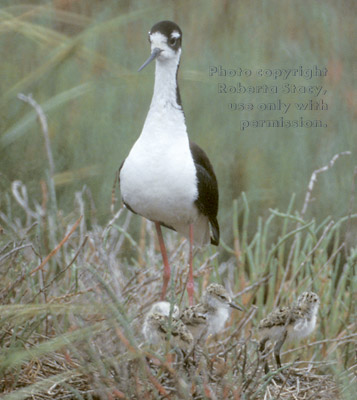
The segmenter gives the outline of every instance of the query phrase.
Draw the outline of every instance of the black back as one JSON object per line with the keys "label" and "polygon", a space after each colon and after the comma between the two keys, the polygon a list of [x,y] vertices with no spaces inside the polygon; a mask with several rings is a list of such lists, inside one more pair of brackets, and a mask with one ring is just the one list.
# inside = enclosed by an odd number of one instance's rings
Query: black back
{"label": "black back", "polygon": [[212,166],[205,152],[194,142],[190,141],[190,149],[195,164],[198,188],[198,197],[195,202],[198,209],[202,214],[208,217],[212,230],[213,237],[211,237],[211,244],[218,245],[219,241],[220,233],[219,227],[217,219],[219,197],[217,180]]}

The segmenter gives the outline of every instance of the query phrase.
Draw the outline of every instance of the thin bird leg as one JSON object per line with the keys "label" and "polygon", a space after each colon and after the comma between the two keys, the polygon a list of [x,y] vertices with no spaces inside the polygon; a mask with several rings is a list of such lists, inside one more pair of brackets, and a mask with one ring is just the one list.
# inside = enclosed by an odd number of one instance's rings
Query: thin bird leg
{"label": "thin bird leg", "polygon": [[165,300],[167,288],[171,273],[167,255],[166,248],[164,242],[161,228],[160,223],[156,222],[155,221],[155,225],[158,237],[159,244],[162,256],[164,266],[163,283],[163,288],[161,298],[161,300]]}
{"label": "thin bird leg", "polygon": [[269,336],[264,337],[260,342],[259,345],[259,351],[263,353],[265,349],[265,345],[268,340],[269,340]]}
{"label": "thin bird leg", "polygon": [[193,224],[190,224],[189,229],[189,273],[188,278],[187,289],[189,304],[191,307],[193,304],[194,282],[193,279]]}
{"label": "thin bird leg", "polygon": [[[265,347],[266,343],[269,339],[269,336],[266,336],[260,341],[259,346],[259,350],[262,354],[264,358],[264,356],[266,357]],[[264,364],[264,368],[265,374],[269,373],[269,368],[267,359],[265,358]]]}
{"label": "thin bird leg", "polygon": [[279,339],[276,343],[274,349],[274,353],[278,369],[282,368],[281,367],[280,352],[280,350],[287,336],[287,331],[285,328],[285,330]]}

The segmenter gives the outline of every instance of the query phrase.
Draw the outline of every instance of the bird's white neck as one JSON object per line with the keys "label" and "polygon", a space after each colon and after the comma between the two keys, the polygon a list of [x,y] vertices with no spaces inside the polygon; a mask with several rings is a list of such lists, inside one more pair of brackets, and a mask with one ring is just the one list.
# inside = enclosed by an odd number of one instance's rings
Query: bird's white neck
{"label": "bird's white neck", "polygon": [[180,104],[178,104],[177,93],[178,88],[177,85],[177,73],[179,61],[179,54],[178,57],[173,59],[160,60],[156,60],[155,74],[155,78],[154,91],[150,109],[158,109],[162,110],[168,108],[183,110]]}
{"label": "bird's white neck", "polygon": [[[179,61],[179,55],[174,59],[156,60],[155,80],[153,97],[147,117],[141,135],[141,139],[150,141],[155,140],[156,146],[167,146],[167,141],[172,142],[173,136],[178,140],[184,139],[183,146],[188,148],[188,140],[187,131],[184,114],[182,108],[177,99],[177,72]],[[175,142],[175,146],[179,145]]]}

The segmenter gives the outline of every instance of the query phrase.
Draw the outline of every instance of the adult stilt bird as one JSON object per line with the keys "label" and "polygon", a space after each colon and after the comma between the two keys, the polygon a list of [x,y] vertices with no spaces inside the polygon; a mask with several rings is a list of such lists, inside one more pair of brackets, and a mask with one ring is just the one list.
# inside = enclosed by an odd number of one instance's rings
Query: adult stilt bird
{"label": "adult stilt bird", "polygon": [[120,168],[120,188],[124,204],[132,211],[154,222],[157,232],[164,265],[164,271],[162,299],[164,300],[170,276],[170,268],[161,229],[161,225],[172,229],[189,238],[190,247],[189,258],[189,274],[187,288],[190,304],[193,304],[193,295],[194,289],[192,260],[193,256],[193,244],[200,247],[210,242],[217,246],[219,242],[219,227],[217,219],[218,205],[218,189],[216,177],[211,164],[205,152],[196,144],[189,140],[177,81],[177,77],[181,54],[182,32],[178,25],[170,21],[163,21],[154,25],[149,33],[149,39],[151,46],[151,55],[138,71],[140,71],[152,61],[156,59],[154,92],[149,111],[141,134]]}

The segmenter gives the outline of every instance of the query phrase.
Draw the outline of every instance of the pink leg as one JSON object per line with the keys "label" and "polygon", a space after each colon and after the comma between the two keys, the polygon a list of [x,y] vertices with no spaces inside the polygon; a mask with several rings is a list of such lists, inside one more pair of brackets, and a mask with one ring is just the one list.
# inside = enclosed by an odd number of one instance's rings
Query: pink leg
{"label": "pink leg", "polygon": [[163,288],[161,297],[161,301],[165,299],[168,283],[170,279],[170,268],[169,264],[166,250],[164,242],[160,224],[157,222],[155,222],[155,225],[158,237],[160,249],[162,254],[163,261],[164,267],[163,284]]}
{"label": "pink leg", "polygon": [[189,229],[189,273],[188,278],[187,289],[189,304],[190,306],[193,305],[194,282],[193,279],[193,226],[194,225],[190,224]]}

